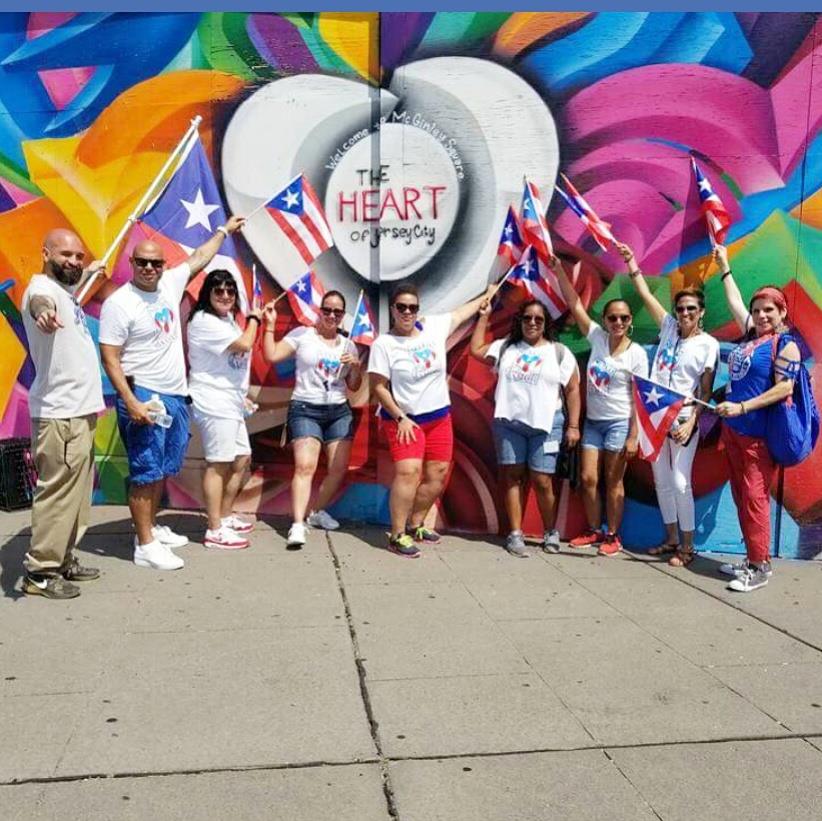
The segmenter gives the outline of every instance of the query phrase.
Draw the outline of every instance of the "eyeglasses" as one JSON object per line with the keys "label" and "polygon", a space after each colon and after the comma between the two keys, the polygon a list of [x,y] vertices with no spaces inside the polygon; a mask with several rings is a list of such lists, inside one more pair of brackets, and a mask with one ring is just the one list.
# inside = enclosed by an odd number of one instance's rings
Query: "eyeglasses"
{"label": "eyeglasses", "polygon": [[322,306],[321,310],[323,314],[328,317],[332,316],[337,319],[342,318],[345,314],[345,310],[341,309],[333,308]]}
{"label": "eyeglasses", "polygon": [[533,324],[537,326],[541,326],[544,325],[545,321],[544,317],[536,315],[523,315],[521,319],[522,324]]}
{"label": "eyeglasses", "polygon": [[135,265],[141,268],[145,268],[150,266],[157,269],[165,267],[165,260],[159,259],[154,259],[139,257],[133,257],[132,259]]}
{"label": "eyeglasses", "polygon": [[394,304],[394,308],[400,313],[404,314],[406,313],[414,315],[418,314],[419,308],[419,304],[413,304],[397,302]]}
{"label": "eyeglasses", "polygon": [[229,286],[216,286],[212,289],[212,293],[218,296],[223,296],[221,295],[236,297],[237,293],[236,287],[228,285]]}
{"label": "eyeglasses", "polygon": [[699,306],[695,305],[687,305],[683,306],[676,306],[675,310],[677,314],[691,313],[700,310]]}
{"label": "eyeglasses", "polygon": [[623,323],[627,323],[632,319],[631,315],[621,315],[611,314],[606,317],[607,321],[614,322],[620,321]]}

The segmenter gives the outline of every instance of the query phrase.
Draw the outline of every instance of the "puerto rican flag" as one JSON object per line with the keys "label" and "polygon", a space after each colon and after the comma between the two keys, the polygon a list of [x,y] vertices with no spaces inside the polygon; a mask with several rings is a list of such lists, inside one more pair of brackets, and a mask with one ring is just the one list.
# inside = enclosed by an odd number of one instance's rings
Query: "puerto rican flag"
{"label": "puerto rican flag", "polygon": [[518,262],[522,255],[525,245],[522,236],[522,229],[519,218],[513,206],[509,207],[499,242],[497,255],[504,261],[506,270]]}
{"label": "puerto rican flag", "polygon": [[714,192],[708,179],[702,173],[694,158],[691,156],[691,164],[698,188],[701,205],[701,209],[706,221],[708,232],[712,247],[718,244],[724,245],[728,230],[731,224],[731,217],[718,195]]}
{"label": "puerto rican flag", "polygon": [[287,290],[287,297],[291,307],[299,322],[305,325],[314,325],[319,317],[320,307],[325,290],[313,271],[309,270],[306,274],[294,282]]}
{"label": "puerto rican flag", "polygon": [[263,304],[263,294],[261,285],[257,274],[256,265],[252,265],[253,301]]}
{"label": "puerto rican flag", "polygon": [[334,245],[331,232],[319,199],[305,175],[300,174],[266,203],[264,207],[300,254],[305,262],[309,265],[326,250]]}
{"label": "puerto rican flag", "polygon": [[638,438],[640,457],[648,461],[656,462],[665,439],[678,415],[680,410],[688,397],[642,377],[633,374],[633,395],[639,423]]}
{"label": "puerto rican flag", "polygon": [[352,325],[350,333],[350,339],[355,343],[369,346],[373,343],[377,336],[372,312],[366,296],[361,292],[355,311]]}
{"label": "puerto rican flag", "polygon": [[542,262],[534,246],[529,244],[525,249],[519,261],[506,275],[506,279],[513,284],[525,289],[531,297],[537,299],[546,307],[553,318],[559,317],[567,308],[566,304],[562,298],[560,288],[555,276]]}
{"label": "puerto rican flag", "polygon": [[523,195],[521,210],[521,220],[523,240],[534,247],[540,258],[547,263],[553,253],[553,248],[545,215],[539,192],[536,185],[526,179]]}
{"label": "puerto rican flag", "polygon": [[580,219],[598,244],[603,250],[607,250],[609,243],[615,243],[616,241],[612,233],[610,224],[600,219],[590,206],[565,175],[560,174],[568,191],[568,194],[556,185],[556,190],[568,206]]}

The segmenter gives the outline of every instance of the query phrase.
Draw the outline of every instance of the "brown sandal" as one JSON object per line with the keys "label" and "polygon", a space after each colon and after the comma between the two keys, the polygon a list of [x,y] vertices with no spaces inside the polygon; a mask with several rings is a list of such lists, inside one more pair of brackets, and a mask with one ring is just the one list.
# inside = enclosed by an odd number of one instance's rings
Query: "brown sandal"
{"label": "brown sandal", "polygon": [[668,561],[668,565],[675,567],[686,567],[690,565],[695,558],[695,553],[693,549],[689,550],[678,549],[675,554]]}
{"label": "brown sandal", "polygon": [[679,543],[675,544],[664,542],[654,547],[653,547],[648,550],[648,555],[653,556],[662,556],[675,553],[679,550]]}

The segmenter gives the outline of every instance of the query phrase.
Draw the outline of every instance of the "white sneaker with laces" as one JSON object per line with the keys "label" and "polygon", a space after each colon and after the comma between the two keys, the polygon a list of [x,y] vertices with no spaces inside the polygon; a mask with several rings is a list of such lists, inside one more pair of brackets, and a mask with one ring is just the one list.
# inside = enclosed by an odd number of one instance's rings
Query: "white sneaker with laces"
{"label": "white sneaker with laces", "polygon": [[336,530],[340,526],[339,522],[324,510],[312,511],[307,518],[306,522],[310,527],[314,527],[325,530]]}
{"label": "white sneaker with laces", "polygon": [[249,547],[249,541],[245,538],[223,524],[219,529],[207,529],[203,543],[205,547],[210,548],[229,550],[243,549]]}
{"label": "white sneaker with laces", "polygon": [[557,529],[553,529],[550,531],[546,531],[544,534],[542,549],[546,552],[553,553],[558,553],[560,549],[560,536]]}
{"label": "white sneaker with laces", "polygon": [[740,572],[727,586],[727,589],[736,592],[751,592],[764,586],[767,584],[771,573],[768,565],[757,566],[750,563],[744,571]]}
{"label": "white sneaker with laces", "polygon": [[[750,566],[747,558],[737,563],[725,563],[719,566],[718,570],[721,574],[734,577],[738,577],[744,574]],[[769,562],[760,567],[769,579],[773,573],[771,564]]]}
{"label": "white sneaker with laces", "polygon": [[152,534],[157,541],[170,548],[179,548],[188,544],[189,540],[186,536],[176,533],[167,526],[163,525],[157,525],[152,528]]}
{"label": "white sneaker with laces", "polygon": [[169,547],[156,540],[146,545],[140,545],[135,538],[134,555],[133,560],[135,565],[160,570],[174,570],[181,569],[184,565],[183,559],[174,554]]}
{"label": "white sneaker with laces", "polygon": [[303,547],[306,541],[305,525],[302,523],[295,523],[290,526],[287,537],[286,545],[288,548],[297,549]]}
{"label": "white sneaker with laces", "polygon": [[254,524],[246,521],[234,514],[233,514],[221,519],[221,525],[229,528],[238,534],[251,532],[254,528]]}

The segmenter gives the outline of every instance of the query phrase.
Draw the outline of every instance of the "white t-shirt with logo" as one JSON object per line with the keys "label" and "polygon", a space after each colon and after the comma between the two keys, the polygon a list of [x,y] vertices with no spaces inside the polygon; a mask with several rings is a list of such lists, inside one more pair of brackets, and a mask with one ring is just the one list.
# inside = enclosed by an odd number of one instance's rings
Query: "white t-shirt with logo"
{"label": "white t-shirt with logo", "polygon": [[404,337],[388,333],[380,335],[372,345],[367,372],[382,375],[390,380],[392,396],[397,404],[405,414],[415,416],[439,410],[450,406],[446,369],[447,341],[451,325],[451,313],[426,317],[421,331],[417,335]]}
{"label": "white t-shirt with logo", "polygon": [[534,429],[551,432],[556,411],[561,407],[560,388],[566,386],[577,369],[577,362],[571,351],[560,343],[547,342],[541,345],[533,346],[524,341],[508,345],[499,357],[506,339],[497,339],[490,346],[485,356],[495,360],[498,379],[495,394],[495,418],[520,421]]}
{"label": "white t-shirt with logo", "polygon": [[[21,309],[22,317],[36,374],[28,395],[29,409],[32,418],[67,419],[100,412],[104,409],[99,361],[95,344],[88,328],[84,311],[71,294],[56,281],[42,273],[32,277],[24,294]],[[30,313],[30,301],[33,296],[48,296],[54,301],[58,318],[63,326],[50,335],[40,331]]]}
{"label": "white t-shirt with logo", "polygon": [[180,319],[180,304],[190,277],[190,266],[185,262],[164,272],[154,292],[142,291],[130,281],[105,300],[101,311],[99,343],[121,346],[121,362],[125,375],[133,377],[135,384],[158,393],[181,395],[187,394],[185,366]]}
{"label": "white t-shirt with logo", "polygon": [[[660,340],[651,370],[651,379],[680,393],[692,396],[698,391],[702,375],[705,370],[716,370],[719,353],[719,342],[708,333],[703,332],[684,339],[680,338],[676,319],[670,314],[666,314],[660,328]],[[680,412],[680,418],[685,418],[691,415],[693,406],[684,406]]]}
{"label": "white t-shirt with logo", "polygon": [[608,333],[597,323],[592,321],[587,337],[591,347],[587,368],[586,399],[586,417],[594,421],[609,421],[630,419],[632,411],[632,373],[647,379],[649,367],[647,354],[641,346],[632,342],[627,349],[615,356],[610,353]]}
{"label": "white t-shirt with logo", "polygon": [[336,405],[345,403],[347,399],[345,378],[349,367],[341,365],[340,357],[345,353],[357,354],[356,345],[344,336],[338,333],[333,345],[328,345],[313,326],[303,326],[288,333],[282,340],[295,350],[295,386],[291,399],[314,404],[323,404]]}
{"label": "white t-shirt with logo", "polygon": [[243,419],[244,401],[248,391],[251,359],[250,352],[230,352],[226,349],[241,336],[242,332],[231,314],[222,318],[203,310],[198,310],[188,323],[189,389],[194,407],[202,414],[219,418]]}

